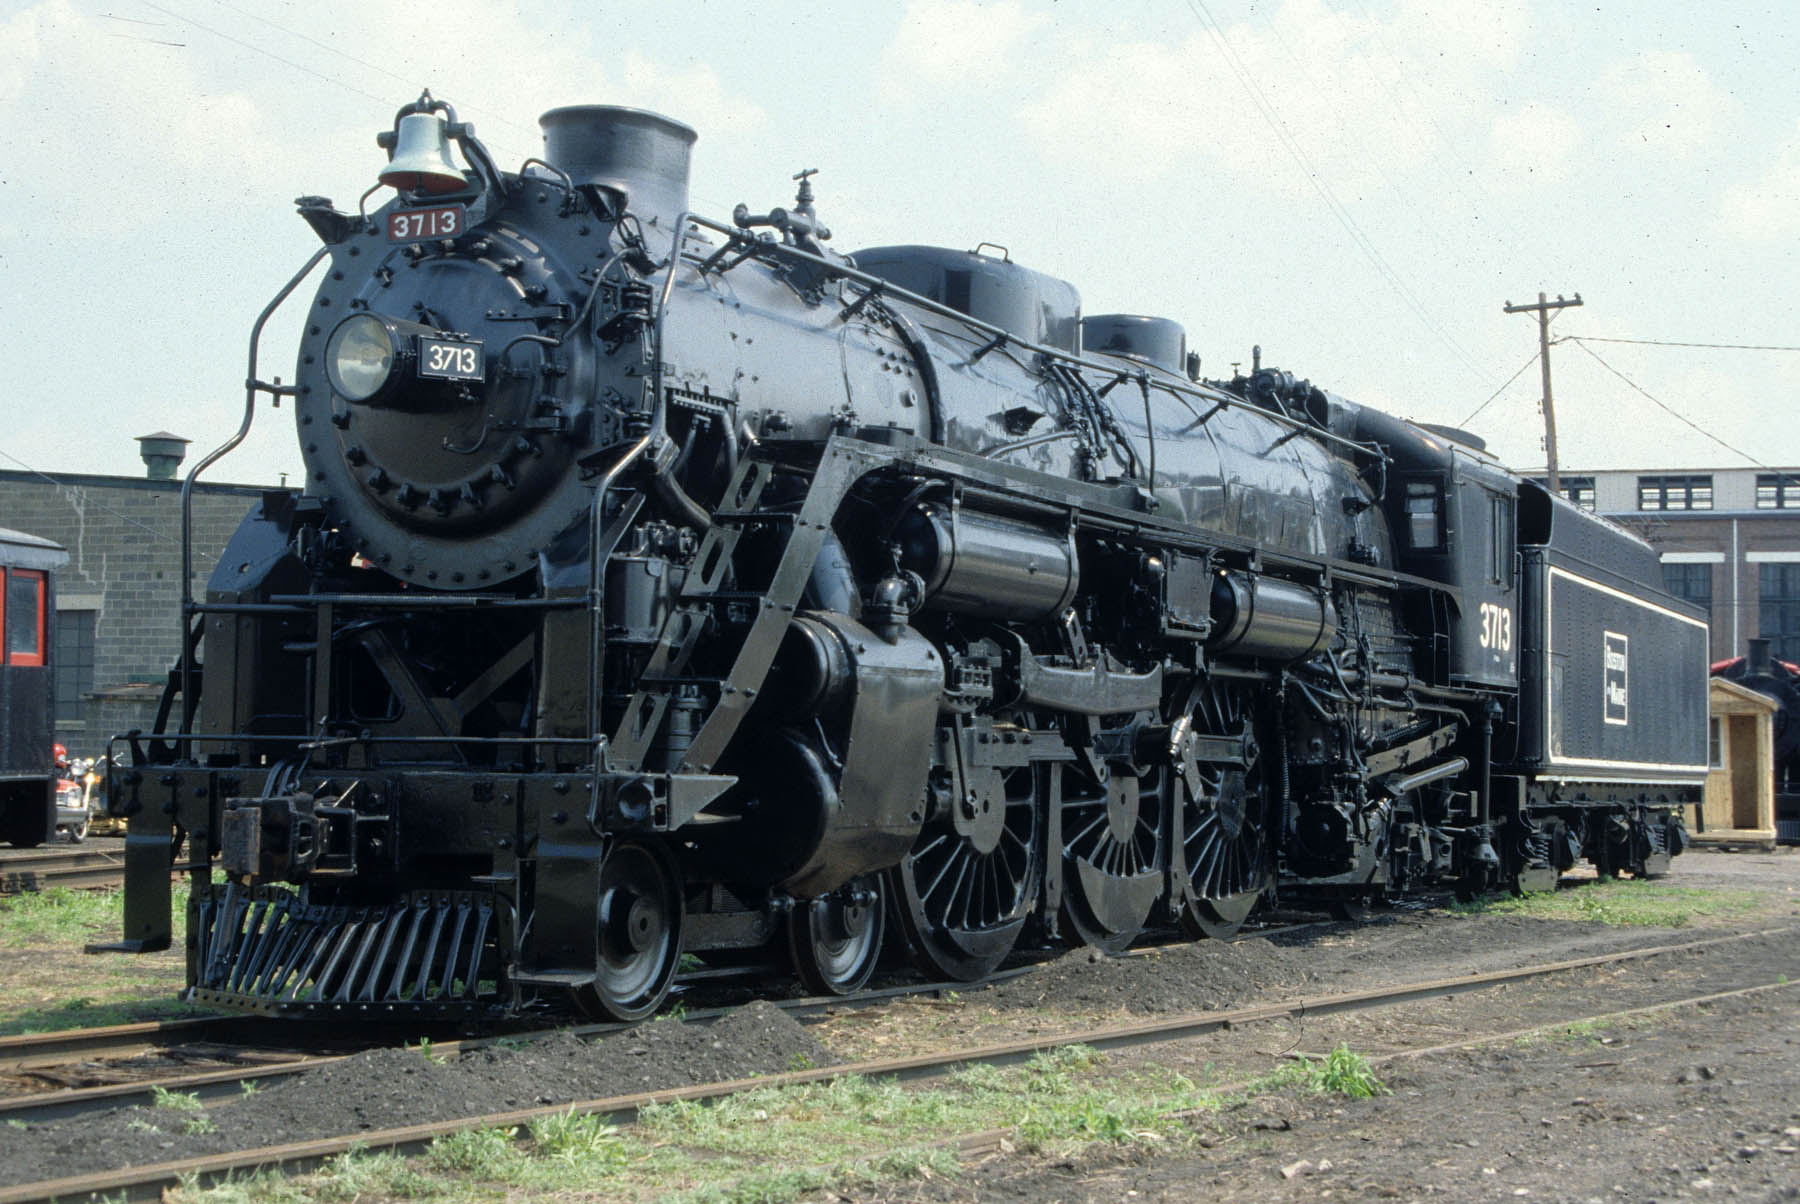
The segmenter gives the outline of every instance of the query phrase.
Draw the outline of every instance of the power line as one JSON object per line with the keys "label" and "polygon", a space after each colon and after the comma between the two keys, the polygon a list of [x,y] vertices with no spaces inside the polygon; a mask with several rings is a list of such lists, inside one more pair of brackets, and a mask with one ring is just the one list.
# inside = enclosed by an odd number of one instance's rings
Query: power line
{"label": "power line", "polygon": [[[98,501],[89,494],[84,496],[87,503],[129,525],[139,528],[159,540],[178,545],[179,539],[140,520],[136,519]],[[71,490],[81,487],[72,485],[0,449],[0,456],[32,474],[60,489]],[[206,559],[217,561],[218,556],[200,549],[195,550]]]}
{"label": "power line", "polygon": [[1689,342],[1574,335],[1564,335],[1564,339],[1579,342],[1583,341],[1625,344],[1691,348],[1772,351],[1800,352],[1800,346],[1731,344],[1698,342]]}
{"label": "power line", "polygon": [[1686,417],[1641,387],[1586,346],[1583,340],[1571,337],[1578,347],[1631,388],[1668,414],[1704,437],[1755,466],[1771,472],[1776,471],[1755,457],[1725,441]]}
{"label": "power line", "polygon": [[1304,176],[1357,247],[1425,326],[1478,378],[1487,375],[1435,320],[1388,264],[1313,166],[1305,153],[1285,128],[1247,66],[1243,64],[1203,0],[1187,0],[1187,5],[1220,50],[1224,60],[1282,146],[1295,161]]}
{"label": "power line", "polygon": [[1457,425],[1466,429],[1469,423],[1482,412],[1539,359],[1539,353],[1534,352],[1532,356],[1501,386],[1488,398]]}
{"label": "power line", "polygon": [[149,8],[247,50],[266,57],[324,82],[338,86],[377,103],[388,104],[388,100],[347,83],[342,80],[304,66],[255,45],[203,24],[185,15],[163,7],[149,0],[140,0]]}

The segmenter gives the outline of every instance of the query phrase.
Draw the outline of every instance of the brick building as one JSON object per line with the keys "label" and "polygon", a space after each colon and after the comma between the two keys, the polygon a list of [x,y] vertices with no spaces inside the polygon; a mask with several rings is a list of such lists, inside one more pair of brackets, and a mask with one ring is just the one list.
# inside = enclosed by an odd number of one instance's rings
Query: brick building
{"label": "brick building", "polygon": [[[59,574],[56,599],[57,739],[78,756],[98,755],[109,735],[151,726],[163,684],[180,650],[180,480],[173,479],[185,439],[160,433],[140,440],[152,475],[142,478],[0,469],[0,524],[47,538],[66,546],[71,561]],[[201,598],[218,552],[261,495],[264,486],[198,483],[193,497],[194,591]]]}
{"label": "brick building", "polygon": [[1561,492],[1578,506],[1601,513],[1646,538],[1658,550],[1667,589],[1709,610],[1713,661],[1744,655],[1750,637],[1768,637],[1774,656],[1800,664],[1800,469],[1719,468],[1559,472]]}

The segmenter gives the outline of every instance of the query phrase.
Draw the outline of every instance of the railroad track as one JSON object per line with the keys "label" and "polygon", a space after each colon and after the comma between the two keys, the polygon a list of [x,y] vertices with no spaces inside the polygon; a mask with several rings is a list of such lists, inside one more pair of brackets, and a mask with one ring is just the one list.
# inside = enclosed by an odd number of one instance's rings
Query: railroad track
{"label": "railroad track", "polygon": [[[935,1076],[968,1064],[1014,1065],[1041,1053],[1075,1044],[1106,1050],[1178,1041],[1242,1025],[1375,1010],[1502,987],[1565,972],[1594,969],[1794,932],[1778,928],[1523,967],[1222,1011],[1203,1012],[1139,1023],[1033,1037],[1029,1039],[898,1059],[874,1061],[533,1108],[193,1158],[55,1180],[0,1187],[0,1204],[16,1204],[49,1198],[156,1199],[164,1188],[182,1181],[205,1185],[257,1167],[300,1173],[354,1148],[415,1153],[440,1137],[463,1130],[522,1126],[572,1110],[617,1124],[632,1123],[640,1109],[651,1103],[716,1100],[748,1089],[820,1082],[847,1076],[912,1079]],[[1569,1017],[1523,1029],[1388,1055],[1377,1061],[1481,1045],[1582,1021],[1599,1023],[1669,1007],[1694,1006],[1730,998],[1795,988],[1783,977],[1769,982],[1583,1017]],[[980,1133],[947,1140],[944,1145],[969,1154],[993,1147],[1004,1134]],[[237,1070],[225,1073],[220,1081],[232,1084],[248,1076]],[[495,1039],[461,1043],[464,1050]],[[450,1054],[455,1046],[434,1046],[434,1051]],[[794,1001],[818,1007],[835,1001]]]}
{"label": "railroad track", "polygon": [[74,889],[115,888],[122,885],[124,867],[122,856],[99,850],[74,851],[60,850],[49,852],[36,852],[13,855],[0,860],[0,895],[33,892],[55,887]]}
{"label": "railroad track", "polygon": [[[445,1028],[418,1030],[382,1029],[377,1040],[345,1040],[342,1025],[249,1016],[199,1016],[0,1037],[0,1074],[53,1082],[94,1074],[77,1074],[75,1068],[153,1055],[211,1065],[152,1078],[107,1067],[101,1077],[121,1076],[122,1081],[39,1091],[0,1098],[0,1119],[46,1120],[146,1102],[157,1090],[191,1092],[204,1101],[234,1095],[242,1082],[290,1077],[365,1049],[431,1040],[433,1050],[451,1056],[499,1041],[529,1041],[564,1033],[595,1040],[632,1026],[607,1022],[540,1028],[511,1026],[488,1037],[461,1039]],[[851,996],[822,996],[768,1001],[797,1018],[882,1004],[898,999],[992,986],[1023,976],[1063,952],[1059,951],[997,973],[980,983],[909,983],[866,990]],[[1319,926],[1320,921],[1247,928],[1242,939],[1272,936]],[[733,1005],[689,1007],[684,1016],[689,1023],[708,1023],[732,1010]],[[717,971],[704,971],[683,980],[688,990],[704,993],[722,980]],[[1126,957],[1154,955],[1167,945],[1153,943],[1127,952]],[[334,1051],[323,1055],[312,1052],[322,1044]],[[1190,943],[1171,936],[1170,943]]]}

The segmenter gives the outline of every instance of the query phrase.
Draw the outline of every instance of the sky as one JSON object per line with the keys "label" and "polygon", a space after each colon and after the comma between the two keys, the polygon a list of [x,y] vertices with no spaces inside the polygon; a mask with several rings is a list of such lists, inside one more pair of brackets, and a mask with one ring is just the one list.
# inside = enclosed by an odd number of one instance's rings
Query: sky
{"label": "sky", "polygon": [[[0,348],[8,363],[0,467],[141,475],[134,436],[165,429],[192,439],[195,457],[226,439],[242,417],[249,331],[259,311],[317,246],[291,198],[320,193],[351,209],[386,161],[373,139],[423,87],[452,103],[508,168],[541,151],[536,116],[557,104],[614,103],[661,111],[695,127],[693,207],[723,220],[740,200],[757,212],[792,202],[792,173],[814,167],[818,205],[840,251],[899,242],[1005,246],[1015,261],[1074,283],[1087,313],[1136,312],[1178,319],[1211,378],[1261,358],[1342,395],[1418,420],[1466,426],[1516,469],[1544,466],[1536,319],[1502,306],[1580,294],[1551,326],[1554,404],[1562,468],[1800,466],[1800,7],[1789,0],[1587,0],[902,0],[892,3],[787,4],[328,0],[0,0]],[[291,410],[262,401],[250,439],[207,478],[269,483],[298,469]],[[265,332],[259,375],[293,378],[296,303]]]}

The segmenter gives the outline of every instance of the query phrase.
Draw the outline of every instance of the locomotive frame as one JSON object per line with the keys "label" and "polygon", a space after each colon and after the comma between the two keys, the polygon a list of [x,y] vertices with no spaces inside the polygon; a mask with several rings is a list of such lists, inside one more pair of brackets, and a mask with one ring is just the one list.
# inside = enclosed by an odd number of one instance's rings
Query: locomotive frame
{"label": "locomotive frame", "polygon": [[[578,107],[545,115],[546,157],[504,174],[451,109],[426,94],[383,136],[398,197],[373,216],[302,197],[300,211],[325,244],[256,322],[241,430],[188,475],[192,481],[247,433],[258,394],[293,397],[310,479],[306,494],[268,493],[225,550],[203,602],[183,594],[186,640],[155,735],[131,737],[132,767],[111,781],[111,807],[128,817],[126,947],[167,947],[170,864],[189,871],[188,999],[263,1012],[491,1015],[553,999],[630,1020],[661,1005],[684,951],[725,963],[779,949],[811,990],[854,991],[892,945],[939,979],[982,979],[1024,938],[1123,950],[1157,916],[1199,936],[1228,936],[1275,893],[1347,911],[1410,889],[1541,887],[1583,855],[1607,872],[1660,873],[1685,841],[1677,811],[1704,779],[1704,622],[1658,588],[1648,547],[1501,468],[1465,436],[1406,424],[1259,365],[1233,381],[1199,381],[1173,322],[1122,315],[1082,319],[1073,288],[991,256],[906,246],[836,256],[803,172],[795,207],[716,223],[686,209],[687,127],[637,110]],[[257,345],[269,315],[328,257],[293,387],[258,380]]]}

